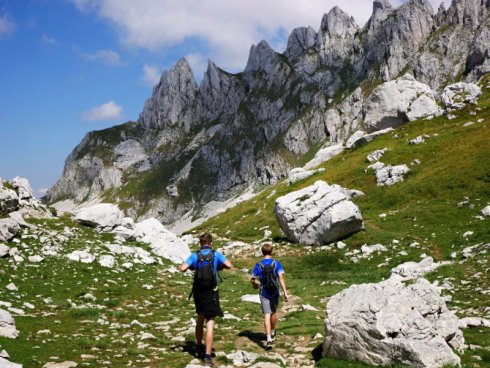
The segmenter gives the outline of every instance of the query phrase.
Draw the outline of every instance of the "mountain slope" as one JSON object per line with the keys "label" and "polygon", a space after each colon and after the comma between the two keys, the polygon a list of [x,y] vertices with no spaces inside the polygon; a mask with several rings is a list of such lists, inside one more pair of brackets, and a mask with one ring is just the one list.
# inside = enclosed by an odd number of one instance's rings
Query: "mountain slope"
{"label": "mountain slope", "polygon": [[394,10],[387,0],[375,0],[373,7],[373,15],[364,28],[357,26],[352,18],[336,7],[323,17],[320,29],[298,28],[291,33],[285,53],[279,55],[264,41],[252,47],[246,69],[240,74],[229,74],[210,62],[201,84],[197,85],[187,61],[183,58],[170,70],[163,73],[138,120],[104,130],[89,133],[67,159],[62,177],[46,195],[46,200],[51,203],[66,199],[78,202],[106,200],[116,202],[133,217],[156,217],[165,223],[171,223],[185,215],[196,216],[208,201],[227,199],[251,186],[261,187],[272,184],[283,178],[291,168],[304,164],[323,145],[342,143],[356,130],[364,125],[364,103],[375,86],[410,72],[439,92],[447,83],[462,79],[476,81],[488,68],[488,12],[490,5],[479,0],[454,0],[449,9],[433,14],[428,0],[411,0]]}

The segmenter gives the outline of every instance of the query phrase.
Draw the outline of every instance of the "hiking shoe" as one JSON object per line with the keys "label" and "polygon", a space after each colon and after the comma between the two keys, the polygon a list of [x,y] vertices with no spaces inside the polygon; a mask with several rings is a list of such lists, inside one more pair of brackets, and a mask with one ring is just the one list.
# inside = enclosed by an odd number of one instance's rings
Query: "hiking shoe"
{"label": "hiking shoe", "polygon": [[267,341],[266,346],[266,350],[268,351],[272,350],[273,346],[273,345],[272,341]]}
{"label": "hiking shoe", "polygon": [[203,345],[199,345],[201,346],[196,346],[196,350],[194,354],[195,358],[200,359],[200,360],[204,359],[205,355],[205,346]]}
{"label": "hiking shoe", "polygon": [[211,357],[207,357],[207,355],[204,359],[204,365],[207,367],[214,367],[216,366],[213,358]]}

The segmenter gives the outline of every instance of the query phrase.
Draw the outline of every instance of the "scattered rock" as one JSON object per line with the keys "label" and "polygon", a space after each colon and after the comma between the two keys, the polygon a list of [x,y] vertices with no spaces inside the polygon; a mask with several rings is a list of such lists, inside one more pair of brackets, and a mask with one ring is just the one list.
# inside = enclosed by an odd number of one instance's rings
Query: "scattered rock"
{"label": "scattered rock", "polygon": [[446,306],[438,288],[432,285],[426,279],[418,279],[414,284],[404,285],[401,277],[395,276],[387,280],[376,284],[354,285],[333,296],[327,304],[327,317],[325,321],[326,333],[323,349],[323,354],[336,358],[361,361],[374,365],[383,365],[400,364],[421,367],[439,367],[445,364],[460,365],[460,359],[450,348],[463,349],[463,333],[458,328],[458,319]]}
{"label": "scattered rock", "polygon": [[423,276],[427,273],[431,272],[440,267],[451,263],[447,261],[439,262],[435,263],[432,257],[426,257],[417,263],[412,261],[401,264],[397,266],[391,270],[392,274],[396,274],[400,276],[406,280],[411,279],[415,279]]}
{"label": "scattered rock", "polygon": [[10,248],[7,246],[3,244],[0,244],[0,258],[6,257],[9,256]]}
{"label": "scattered rock", "polygon": [[346,147],[350,149],[357,148],[362,146],[372,141],[377,137],[393,131],[392,127],[367,134],[366,132],[362,131],[357,131],[352,135],[349,138],[346,143]]}
{"label": "scattered rock", "polygon": [[242,350],[238,350],[236,351],[231,353],[226,356],[229,359],[233,361],[234,366],[241,366],[253,363],[253,362],[259,358],[259,355],[255,353],[243,351]]}
{"label": "scattered rock", "polygon": [[240,299],[241,301],[248,302],[256,303],[261,304],[259,294],[252,294],[254,295],[246,294],[248,295],[243,295]]}
{"label": "scattered rock", "polygon": [[428,137],[430,136],[424,134],[419,136],[409,141],[409,144],[413,145],[417,145],[425,143],[426,139],[430,138]]}
{"label": "scattered rock", "polygon": [[309,170],[314,168],[336,156],[343,152],[344,146],[340,144],[336,144],[338,145],[329,146],[321,149],[315,154],[314,158],[307,163],[304,167],[304,169]]}
{"label": "scattered rock", "polygon": [[298,181],[302,180],[315,174],[320,172],[324,172],[326,170],[322,168],[315,170],[306,170],[302,168],[295,168],[291,170],[290,170],[288,174],[288,181],[289,185],[290,185]]}
{"label": "scattered rock", "polygon": [[78,364],[72,361],[66,361],[64,362],[51,362],[47,363],[42,367],[45,368],[73,368],[78,366]]}
{"label": "scattered rock", "polygon": [[484,216],[490,216],[490,205],[482,209],[480,213]]}
{"label": "scattered rock", "polygon": [[17,286],[13,283],[9,283],[6,287],[7,290],[12,291],[18,291],[18,290]]}
{"label": "scattered rock", "polygon": [[38,255],[33,255],[35,256],[29,256],[28,258],[29,262],[34,263],[40,263],[44,261],[44,258]]}
{"label": "scattered rock", "polygon": [[488,320],[484,318],[478,317],[466,317],[459,320],[459,328],[464,328],[481,327],[485,327],[490,328],[490,320]]}
{"label": "scattered rock", "polygon": [[377,186],[388,186],[393,185],[404,180],[404,175],[411,171],[410,170],[407,165],[403,164],[404,165],[392,166],[385,166],[377,170],[376,171]]}
{"label": "scattered rock", "polygon": [[376,150],[374,151],[369,154],[366,159],[367,159],[368,162],[374,162],[379,161],[388,150],[388,148],[382,148],[384,149]]}
{"label": "scattered rock", "polygon": [[74,251],[67,255],[66,257],[71,260],[83,263],[91,263],[95,261],[95,256],[91,254],[87,251],[83,250],[84,251]]}
{"label": "scattered rock", "polygon": [[470,104],[476,105],[479,97],[480,97],[482,92],[480,87],[475,84],[471,83],[467,83],[459,82],[460,83],[453,84],[446,87],[441,95],[441,98],[448,111],[461,109]]}
{"label": "scattered rock", "polygon": [[363,226],[362,217],[358,208],[350,199],[354,196],[358,196],[360,192],[354,192],[336,185],[329,185],[322,181],[318,181],[313,185],[276,199],[274,211],[282,230],[290,241],[306,244],[318,245],[331,243],[346,237],[360,230]]}
{"label": "scattered rock", "polygon": [[101,266],[108,268],[113,268],[115,264],[115,259],[113,256],[109,255],[102,255],[99,259],[98,261]]}

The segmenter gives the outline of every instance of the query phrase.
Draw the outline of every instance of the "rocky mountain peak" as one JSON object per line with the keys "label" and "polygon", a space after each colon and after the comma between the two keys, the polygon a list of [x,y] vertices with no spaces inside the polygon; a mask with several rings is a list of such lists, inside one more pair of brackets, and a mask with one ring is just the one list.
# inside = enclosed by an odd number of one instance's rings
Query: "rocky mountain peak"
{"label": "rocky mountain peak", "polygon": [[389,14],[394,10],[389,0],[375,0],[373,3],[373,10],[372,15],[368,22],[367,27],[371,29],[377,28],[378,25],[387,18]]}
{"label": "rocky mountain peak", "polygon": [[287,49],[286,49],[285,53],[288,57],[293,58],[303,53],[307,50],[311,49],[316,45],[317,32],[311,27],[300,27],[294,29],[288,39]]}
{"label": "rocky mountain peak", "polygon": [[277,57],[276,53],[271,47],[267,41],[263,40],[257,45],[252,45],[250,51],[249,56],[245,70],[245,73],[258,71],[261,70],[266,72],[266,73],[270,72],[270,67],[275,61]]}
{"label": "rocky mountain peak", "polygon": [[461,25],[468,26],[474,29],[476,29],[488,14],[488,11],[490,7],[490,1],[478,0],[454,0],[446,13],[446,21],[453,25]]}
{"label": "rocky mountain peak", "polygon": [[330,37],[340,36],[353,35],[359,30],[359,28],[354,19],[337,6],[336,6],[323,16],[321,24],[321,31],[328,32]]}
{"label": "rocky mountain peak", "polygon": [[196,94],[198,90],[198,86],[194,78],[191,67],[185,58],[182,58],[169,70],[164,71],[158,84],[154,87],[152,96],[146,101],[144,109],[139,118],[139,122],[146,127],[163,127],[172,125],[179,123],[186,126],[186,131],[190,127],[192,116],[186,113],[186,107],[194,105],[196,100]]}

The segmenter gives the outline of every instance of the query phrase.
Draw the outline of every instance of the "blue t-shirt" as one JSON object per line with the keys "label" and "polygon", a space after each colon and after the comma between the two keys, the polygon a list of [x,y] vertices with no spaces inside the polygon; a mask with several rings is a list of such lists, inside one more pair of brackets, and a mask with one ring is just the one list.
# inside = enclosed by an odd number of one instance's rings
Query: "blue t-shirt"
{"label": "blue t-shirt", "polygon": [[[216,273],[217,273],[219,263],[220,264],[224,264],[227,260],[225,256],[219,252],[215,251],[214,261],[214,265],[213,266]],[[193,269],[194,269],[196,265],[198,260],[198,256],[197,252],[193,252],[185,262],[188,265]],[[203,255],[207,255],[211,252],[212,248],[207,246],[205,246],[200,249]]]}
{"label": "blue t-shirt", "polygon": [[[260,264],[261,262],[263,266],[270,265],[275,261],[276,265],[275,270],[276,275],[279,276],[279,274],[284,273],[284,270],[280,262],[271,258],[266,258],[257,263],[254,268],[252,273],[252,277],[260,280],[262,277],[262,272]],[[275,299],[279,297],[279,289],[271,294],[261,286],[260,291],[260,295],[268,299]]]}

